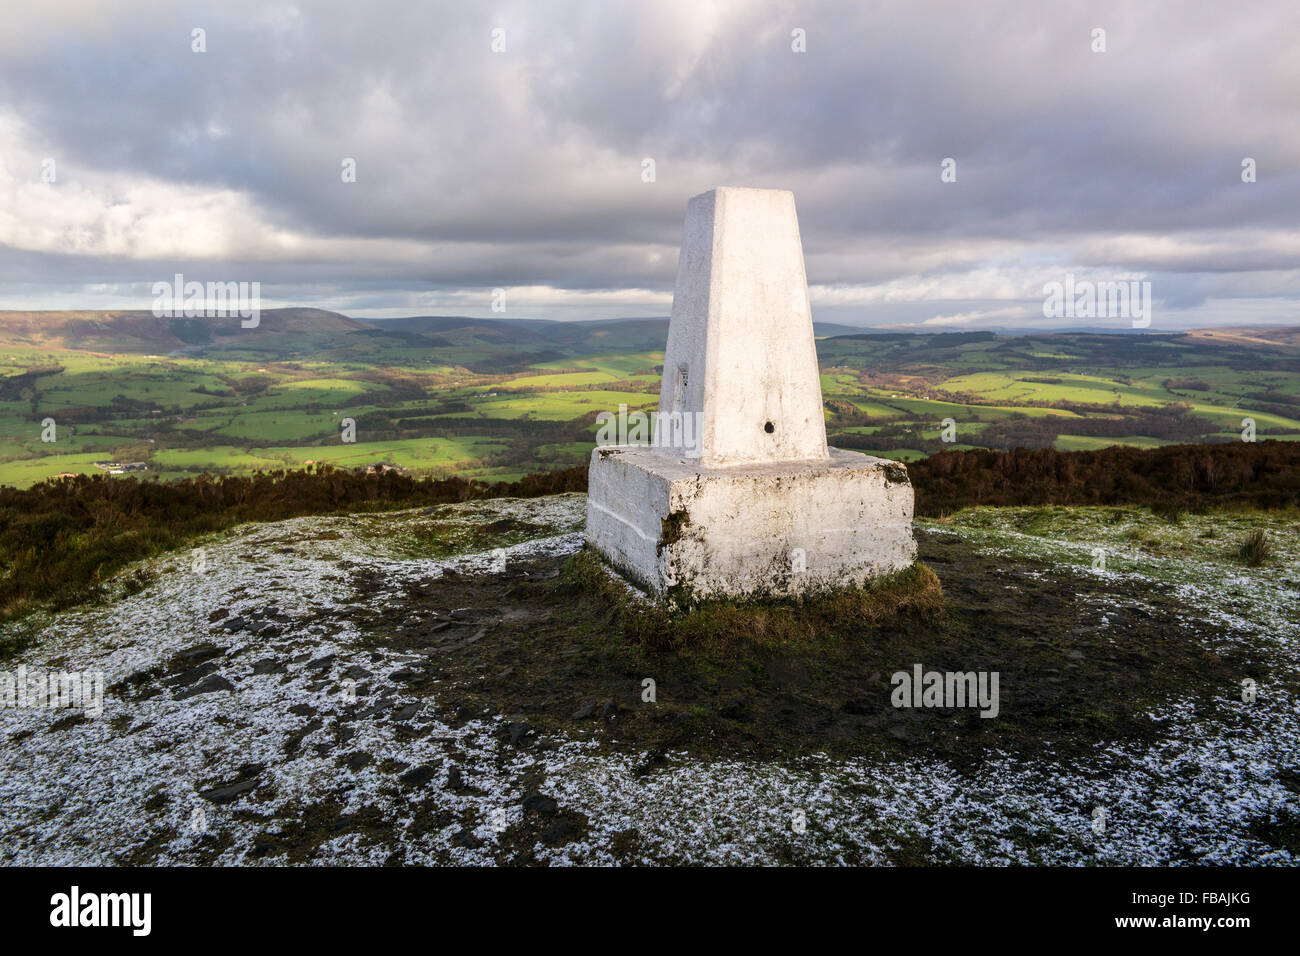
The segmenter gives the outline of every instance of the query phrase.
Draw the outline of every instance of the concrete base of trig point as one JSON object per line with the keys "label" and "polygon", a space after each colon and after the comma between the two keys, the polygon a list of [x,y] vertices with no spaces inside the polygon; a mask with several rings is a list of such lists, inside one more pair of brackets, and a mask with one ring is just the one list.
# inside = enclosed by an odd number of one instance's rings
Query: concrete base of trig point
{"label": "concrete base of trig point", "polygon": [[912,565],[916,549],[912,533],[913,492],[904,467],[892,461],[832,448],[825,459],[708,468],[647,447],[619,446],[595,449],[590,466],[586,538],[616,570],[655,597],[686,604],[704,600],[799,596],[864,585],[868,580]]}

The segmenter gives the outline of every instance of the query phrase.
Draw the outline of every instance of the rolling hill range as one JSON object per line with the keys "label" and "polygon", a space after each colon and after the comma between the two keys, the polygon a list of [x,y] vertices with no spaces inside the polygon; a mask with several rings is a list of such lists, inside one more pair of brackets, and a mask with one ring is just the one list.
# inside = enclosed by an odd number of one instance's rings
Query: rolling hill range
{"label": "rolling hill range", "polygon": [[[363,321],[316,308],[263,311],[257,328],[243,329],[238,319],[158,319],[148,312],[0,312],[0,483],[24,485],[63,473],[97,473],[126,462],[163,480],[205,472],[238,473],[327,462],[344,468],[384,463],[422,474],[516,478],[526,472],[577,465],[590,454],[600,414],[655,407],[668,320],[651,318],[569,323],[532,319],[427,316]],[[867,331],[819,323],[817,330],[828,431],[834,445],[909,460],[953,447],[1070,449],[1238,441],[1252,428],[1256,438],[1300,439],[1300,328],[1239,328],[1139,334]]]}
{"label": "rolling hill range", "polygon": [[[147,310],[122,311],[0,311],[0,347],[38,347],[131,354],[198,350],[236,345],[236,336],[252,331],[243,329],[239,317],[189,319],[157,317]],[[363,323],[326,310],[293,308],[262,311],[256,331],[259,336],[294,343],[283,347],[301,349],[330,336],[341,336],[369,327]]]}
{"label": "rolling hill range", "polygon": [[[184,352],[195,355],[273,353],[280,358],[295,358],[323,348],[364,351],[377,347],[452,349],[508,349],[517,354],[549,350],[595,352],[662,348],[666,339],[668,318],[635,318],[572,322],[535,319],[483,319],[459,316],[426,316],[361,320],[318,308],[263,309],[256,328],[244,329],[239,318],[160,318],[145,310],[109,311],[0,311],[0,346],[80,350],[130,354]],[[848,326],[819,322],[816,334],[826,336],[861,331]]]}

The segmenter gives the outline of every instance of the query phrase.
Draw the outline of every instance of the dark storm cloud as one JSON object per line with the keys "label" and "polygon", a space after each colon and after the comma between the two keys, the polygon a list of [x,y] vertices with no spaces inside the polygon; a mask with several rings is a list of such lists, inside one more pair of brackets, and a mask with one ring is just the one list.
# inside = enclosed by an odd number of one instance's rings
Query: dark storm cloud
{"label": "dark storm cloud", "polygon": [[[13,13],[0,46],[0,130],[15,143],[0,152],[0,198],[12,197],[10,219],[0,210],[0,281],[33,305],[43,283],[146,283],[175,268],[260,274],[284,300],[335,289],[339,306],[383,308],[385,283],[399,309],[412,289],[464,298],[495,286],[549,287],[536,304],[564,315],[565,291],[646,290],[644,310],[664,313],[686,197],[715,184],[738,183],[795,189],[815,303],[851,320],[855,302],[863,317],[967,316],[1025,306],[1047,273],[1091,269],[1148,272],[1168,308],[1189,308],[1222,298],[1277,300],[1276,322],[1300,293],[1300,10],[1294,3],[1024,3],[879,4],[521,3],[490,10],[467,4],[68,4]],[[57,196],[34,191],[41,157],[56,157],[62,171]],[[940,183],[939,162],[956,159],[957,183]],[[357,160],[358,182],[340,182],[342,158]],[[207,53],[190,51],[192,28],[206,29]],[[1240,181],[1244,156],[1258,163],[1258,182]],[[791,52],[792,29],[806,30],[807,53]],[[492,28],[505,28],[505,53],[490,51]],[[1106,29],[1106,53],[1090,50],[1093,28]],[[655,159],[657,182],[641,182],[643,158]]]}

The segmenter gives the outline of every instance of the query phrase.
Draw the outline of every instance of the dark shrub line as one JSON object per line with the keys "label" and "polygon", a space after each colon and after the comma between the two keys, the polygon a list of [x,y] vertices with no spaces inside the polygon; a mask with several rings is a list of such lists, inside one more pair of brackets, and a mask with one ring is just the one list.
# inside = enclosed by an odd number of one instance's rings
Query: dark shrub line
{"label": "dark shrub line", "polygon": [[524,476],[520,481],[488,483],[459,478],[418,480],[396,473],[372,474],[321,467],[315,469],[261,473],[250,476],[186,479],[169,483],[97,475],[47,481],[24,490],[0,486],[0,616],[10,617],[43,602],[61,608],[93,597],[101,582],[129,563],[180,546],[197,537],[248,521],[274,521],[308,515],[395,509],[495,497],[531,497],[586,490],[586,468]]}
{"label": "dark shrub line", "polygon": [[[531,497],[586,490],[586,466],[529,475],[519,481],[492,483],[462,479],[416,479],[396,473],[368,474],[320,466],[315,469],[188,479],[167,483],[124,477],[88,476],[44,482],[27,489],[0,488],[0,617],[11,617],[38,605],[67,606],[95,596],[101,582],[129,563],[180,546],[197,537],[248,521],[274,521],[307,515],[386,510],[496,497]],[[918,516],[937,516],[971,506],[1052,505],[1146,505],[1166,509],[1198,510],[1211,507],[1286,508],[1300,507],[1300,442],[1268,442],[1169,446],[1149,450],[1119,446],[1094,451],[1062,452],[1051,449],[995,451],[981,449],[943,452],[907,466],[916,492]]]}
{"label": "dark shrub line", "polygon": [[1289,508],[1300,506],[1300,442],[1271,441],[1201,445],[1177,445],[1148,449],[1118,446],[1092,451],[1063,452],[1052,449],[997,451],[981,449],[943,452],[907,465],[916,493],[917,515],[936,516],[972,506],[1097,505],[1143,505],[1196,511],[1212,507]]}

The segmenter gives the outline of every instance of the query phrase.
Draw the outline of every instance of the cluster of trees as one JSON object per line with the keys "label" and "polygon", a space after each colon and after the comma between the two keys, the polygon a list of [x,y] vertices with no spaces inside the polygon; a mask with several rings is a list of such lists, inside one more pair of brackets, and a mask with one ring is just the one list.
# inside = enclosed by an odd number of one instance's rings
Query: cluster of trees
{"label": "cluster of trees", "polygon": [[50,366],[36,366],[30,367],[23,373],[5,376],[0,376],[0,400],[7,401],[25,400],[33,394],[39,379],[43,376],[51,376],[64,371],[64,367],[57,365]]}
{"label": "cluster of trees", "polygon": [[1173,404],[1164,406],[1145,408],[1121,417],[1068,419],[1049,416],[999,421],[984,427],[977,439],[980,444],[999,450],[1011,450],[1017,447],[1040,449],[1051,447],[1061,434],[1119,439],[1132,436],[1145,436],[1184,443],[1207,441],[1217,426],[1192,414],[1187,405]]}
{"label": "cluster of trees", "polygon": [[1194,510],[1217,506],[1269,508],[1300,507],[1300,443],[1274,440],[1254,443],[1238,442],[1213,445],[1176,445],[1150,449],[1116,446],[1094,451],[1062,452],[1053,449],[973,450],[943,452],[907,465],[916,494],[916,513],[934,516],[971,506],[1058,505],[1150,505]]}

